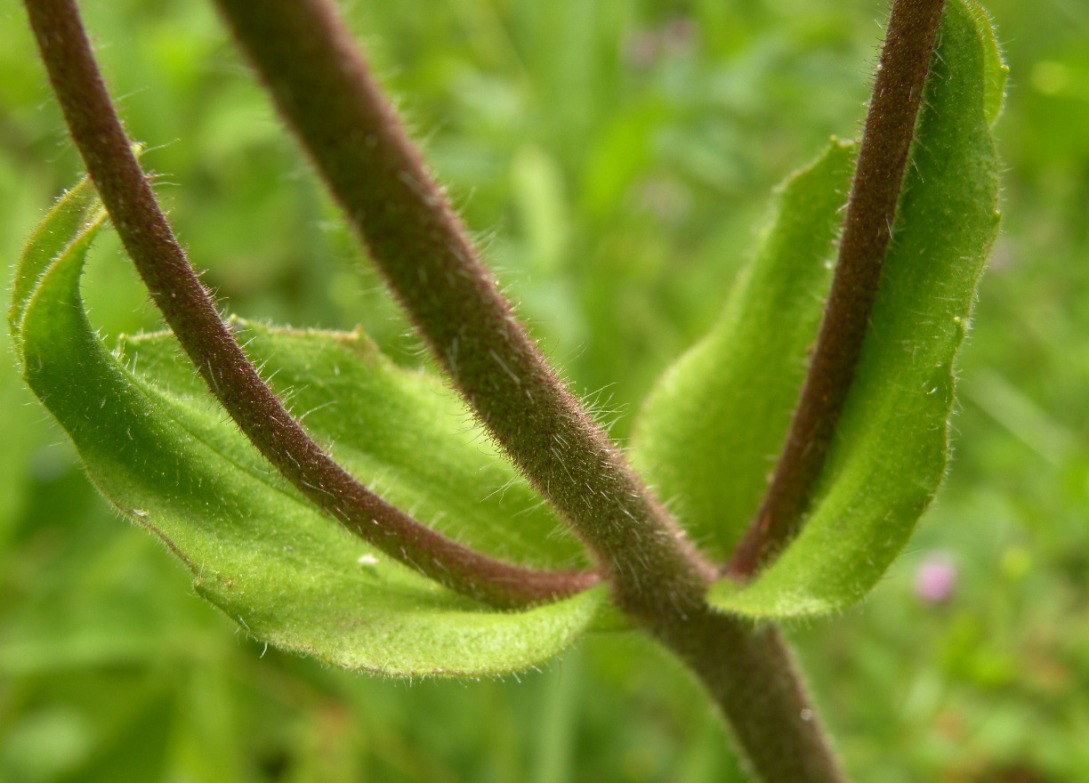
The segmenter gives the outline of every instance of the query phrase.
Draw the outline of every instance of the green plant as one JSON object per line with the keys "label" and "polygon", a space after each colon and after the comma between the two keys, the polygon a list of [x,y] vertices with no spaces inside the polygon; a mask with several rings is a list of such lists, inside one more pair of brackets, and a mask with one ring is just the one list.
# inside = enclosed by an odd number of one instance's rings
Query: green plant
{"label": "green plant", "polygon": [[[549,368],[517,322],[327,6],[298,2],[270,9],[222,0],[222,12],[454,386],[498,446],[487,453],[433,423],[465,415],[434,378],[396,369],[361,336],[276,330],[237,320],[224,325],[170,233],[101,84],[72,3],[27,3],[52,81],[106,210],[183,349],[244,435],[226,423],[166,334],[130,338],[109,356],[85,321],[78,286],[85,251],[106,217],[88,183],[67,194],[30,241],[17,276],[11,324],[27,381],[76,442],[91,477],[118,508],[163,539],[197,576],[197,590],[261,639],[347,667],[402,675],[503,673],[544,661],[590,627],[641,626],[686,661],[724,712],[756,775],[768,780],[834,780],[841,776],[773,622],[837,610],[863,597],[903,545],[945,473],[954,356],[967,325],[974,288],[997,223],[995,166],[988,129],[1001,109],[1003,72],[983,13],[970,1],[949,4],[934,65],[930,64],[942,3],[896,3],[857,166],[834,279],[826,267],[855,158],[854,146],[835,141],[816,162],[787,181],[763,243],[712,334],[670,369],[646,403],[631,450],[633,461],[662,497],[676,500],[677,520],[665,511]],[[770,487],[763,486],[764,458],[786,442]],[[269,386],[293,393],[294,420]],[[583,544],[553,534],[565,521]],[[709,555],[732,557],[724,577]],[[807,368],[806,356],[818,322],[823,324]],[[707,544],[698,552],[682,529]]]}

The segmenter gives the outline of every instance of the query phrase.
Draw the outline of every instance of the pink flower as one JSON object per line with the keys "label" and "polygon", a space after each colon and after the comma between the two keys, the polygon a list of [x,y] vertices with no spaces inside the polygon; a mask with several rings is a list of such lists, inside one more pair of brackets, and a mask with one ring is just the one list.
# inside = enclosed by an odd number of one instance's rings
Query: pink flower
{"label": "pink flower", "polygon": [[916,571],[914,583],[914,591],[917,597],[925,602],[933,604],[943,603],[949,600],[956,587],[957,577],[957,569],[951,557],[946,552],[934,552],[927,555]]}

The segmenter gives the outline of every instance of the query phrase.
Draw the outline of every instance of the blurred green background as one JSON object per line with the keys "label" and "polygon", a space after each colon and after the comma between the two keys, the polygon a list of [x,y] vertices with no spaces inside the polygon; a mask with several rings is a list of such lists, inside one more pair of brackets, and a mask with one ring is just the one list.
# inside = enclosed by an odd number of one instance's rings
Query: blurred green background
{"label": "blurred green background", "polygon": [[[749,247],[775,182],[816,154],[828,135],[853,136],[859,128],[886,3],[808,0],[785,4],[749,0],[409,0],[349,2],[352,26],[523,315],[574,386],[594,400],[622,440],[652,379],[709,325]],[[710,708],[676,663],[634,635],[595,635],[545,670],[502,681],[404,683],[365,678],[266,650],[192,593],[187,574],[157,543],[113,514],[81,475],[73,450],[19,381],[3,331],[0,363],[0,781],[527,781],[741,781]],[[982,288],[972,338],[962,357],[956,458],[948,484],[907,551],[865,605],[837,617],[788,629],[850,770],[859,781],[1089,781],[1089,233],[1089,2],[995,0],[991,4],[1013,73],[999,141],[1005,163],[1004,230]],[[230,309],[249,317],[324,327],[365,326],[399,362],[419,363],[419,348],[204,3],[181,0],[98,0],[82,4],[105,71],[133,135],[144,142],[178,233]],[[22,241],[55,196],[78,176],[78,162],[44,82],[19,3],[0,6],[0,248],[6,282]],[[113,238],[101,242],[85,280],[93,320],[108,336],[158,325]],[[947,602],[927,603],[913,589],[919,566],[937,560],[954,566],[959,581]]]}

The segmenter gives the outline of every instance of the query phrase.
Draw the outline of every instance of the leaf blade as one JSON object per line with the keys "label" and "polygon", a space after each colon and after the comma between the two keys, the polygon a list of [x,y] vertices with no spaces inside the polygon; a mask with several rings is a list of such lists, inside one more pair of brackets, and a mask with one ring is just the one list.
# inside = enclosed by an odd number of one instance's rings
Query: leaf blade
{"label": "leaf blade", "polygon": [[[350,333],[276,328],[232,317],[232,327],[252,362],[262,368],[279,397],[286,400],[314,438],[328,445],[335,459],[390,503],[407,509],[440,531],[488,554],[539,567],[571,567],[583,564],[583,551],[552,511],[469,420],[469,414],[458,398],[433,375],[397,367],[361,332]],[[168,332],[122,338],[118,355],[132,367],[149,368],[160,380],[154,383],[156,393],[194,428],[206,430],[190,413],[192,409],[217,410]],[[247,470],[264,471],[264,460],[255,455]],[[208,429],[202,437],[222,437]]]}
{"label": "leaf blade", "polygon": [[[223,414],[201,398],[167,394],[152,380],[106,352],[87,320],[80,297],[79,278],[93,231],[69,214],[59,221],[74,235],[39,269],[42,254],[32,255],[23,277],[34,282],[17,290],[20,317],[15,326],[26,381],[75,442],[88,473],[103,494],[128,517],[160,538],[194,575],[197,592],[263,640],[343,667],[397,675],[467,675],[501,674],[535,665],[566,648],[592,621],[604,594],[596,589],[556,603],[516,613],[499,613],[435,584],[366,545],[317,512],[271,470]],[[80,206],[63,200],[54,210],[71,211]],[[178,365],[162,377],[177,380]]]}
{"label": "leaf blade", "polygon": [[77,185],[63,195],[31,234],[15,268],[12,287],[12,303],[8,312],[9,326],[18,348],[21,331],[21,323],[27,304],[35,292],[38,280],[55,258],[85,235],[90,235],[85,241],[90,242],[94,234],[105,221],[105,213],[98,201],[93,185],[88,177],[84,177]]}
{"label": "leaf blade", "polygon": [[717,583],[711,594],[712,603],[721,609],[757,618],[779,618],[835,612],[861,599],[872,588],[907,541],[918,518],[931,503],[945,475],[949,453],[949,423],[953,407],[954,359],[967,331],[977,283],[997,230],[997,162],[989,129],[1000,106],[998,74],[1004,73],[989,25],[972,4],[960,1],[948,3],[900,210],[869,334],[810,514],[801,534],[770,568],[744,589],[726,581]]}
{"label": "leaf blade", "polygon": [[833,244],[840,222],[856,150],[856,145],[834,140],[816,161],[788,178],[780,188],[779,198],[758,250],[737,281],[720,318],[710,333],[669,369],[655,387],[642,408],[632,448],[634,462],[660,495],[675,508],[688,533],[722,559],[730,553],[759,505],[774,458],[786,434],[830,281]]}

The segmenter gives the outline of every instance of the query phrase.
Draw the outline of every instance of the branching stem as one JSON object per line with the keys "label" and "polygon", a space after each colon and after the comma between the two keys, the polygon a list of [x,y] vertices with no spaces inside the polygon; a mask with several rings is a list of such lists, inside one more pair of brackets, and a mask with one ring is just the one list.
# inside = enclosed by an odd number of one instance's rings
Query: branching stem
{"label": "branching stem", "polygon": [[492,559],[445,538],[375,495],[339,466],[294,420],[260,377],[220,317],[175,238],[132,151],[100,75],[73,0],[26,0],[25,4],[46,68],[74,139],[112,221],[154,301],[211,390],[250,440],[279,471],[315,504],[369,543],[448,587],[500,607],[513,608],[551,600],[586,589],[599,581],[595,573],[536,571]]}
{"label": "branching stem", "polygon": [[328,0],[297,0],[260,4],[239,0],[216,0],[221,12],[378,265],[456,387],[523,473],[566,519],[598,559],[618,605],[688,663],[723,712],[760,780],[829,783],[844,780],[776,629],[753,630],[746,621],[715,612],[704,599],[714,573],[565,388],[514,317],[439,188],[433,182]]}
{"label": "branching stem", "polygon": [[[688,664],[723,713],[759,780],[802,783],[838,783],[844,779],[778,631],[714,611],[704,599],[715,573],[554,373],[513,314],[372,77],[328,0],[215,0],[222,14],[384,275],[459,392],[511,459],[579,535],[595,557],[618,605]],[[313,502],[379,548],[447,586],[502,607],[517,607],[570,594],[598,581],[594,573],[532,571],[491,559],[449,541],[378,498],[337,465],[288,414],[243,354],[179,247],[132,152],[99,74],[73,0],[24,0],[47,68],[71,131],[112,219],[157,305],[212,391],[260,451]],[[802,399],[764,507],[733,563],[735,573],[745,577],[785,544],[797,528],[847,394],[876,293],[943,0],[895,0],[856,173],[833,289]]]}
{"label": "branching stem", "polygon": [[280,111],[304,145],[376,263],[459,392],[524,475],[565,518],[598,559],[620,602],[639,614],[666,609],[673,601],[700,601],[715,570],[695,550],[555,374],[513,314],[439,187],[434,182],[328,0],[294,0],[260,4],[245,0],[216,0],[218,7],[272,95]]}
{"label": "branching stem", "polygon": [[792,423],[767,492],[749,530],[737,548],[728,567],[731,576],[743,580],[774,558],[799,531],[849,392],[878,291],[883,262],[891,241],[901,189],[945,0],[897,0],[893,4],[862,139],[834,276],[819,335]]}

